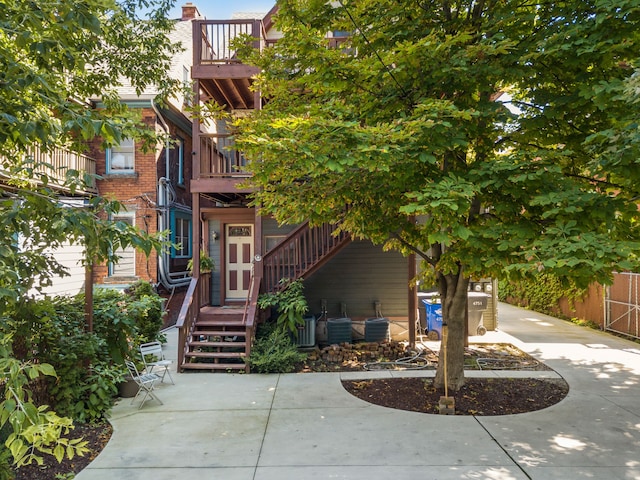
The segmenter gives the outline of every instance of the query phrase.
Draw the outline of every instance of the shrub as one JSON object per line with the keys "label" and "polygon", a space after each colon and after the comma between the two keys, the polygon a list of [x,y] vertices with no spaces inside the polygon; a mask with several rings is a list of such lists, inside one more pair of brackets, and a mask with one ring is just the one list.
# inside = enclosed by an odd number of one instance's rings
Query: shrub
{"label": "shrub", "polygon": [[[100,360],[110,360],[115,364],[122,365],[125,359],[130,356],[137,333],[135,327],[135,321],[130,312],[130,307],[127,301],[127,297],[121,292],[108,289],[98,289],[94,294],[94,333],[105,342],[106,351]],[[82,300],[81,294],[78,298]]]}
{"label": "shrub", "polygon": [[554,276],[545,273],[537,274],[534,278],[511,281],[501,280],[499,283],[498,294],[501,301],[505,301],[508,299],[520,306],[523,306],[542,313],[553,315],[557,315],[560,299],[566,298],[570,303],[580,298],[584,295],[585,290]]}
{"label": "shrub", "polygon": [[127,307],[130,315],[134,323],[137,334],[137,344],[158,340],[165,343],[166,339],[160,332],[163,324],[163,317],[165,313],[163,309],[163,300],[153,289],[149,282],[139,281],[126,291],[129,298],[127,302]]}
{"label": "shrub", "polygon": [[289,333],[279,328],[275,328],[274,324],[263,324],[258,329],[258,333],[248,361],[252,371],[256,373],[289,373],[294,371],[296,363],[303,362],[307,355],[299,352]]}
{"label": "shrub", "polygon": [[157,296],[156,292],[150,282],[142,280],[138,280],[138,281],[128,287],[125,291],[125,293],[133,298],[138,299],[144,296]]}
{"label": "shrub", "polygon": [[13,458],[11,454],[10,450],[5,447],[5,443],[9,435],[9,428],[8,424],[1,428],[0,429],[0,480],[13,480],[15,477],[14,472],[12,468],[12,462]]}
{"label": "shrub", "polygon": [[139,343],[159,339],[163,313],[162,301],[148,282],[137,282],[126,294],[111,289],[96,289],[94,296],[94,331],[90,333],[85,332],[84,295],[40,300],[29,300],[16,305],[14,313],[9,321],[0,322],[0,334],[12,339],[14,356],[24,362],[52,365],[56,372],[56,376],[41,377],[31,381],[29,386],[34,403],[38,405],[51,405],[56,412],[80,422],[92,422],[101,420],[112,407],[118,384],[124,377],[124,358],[138,358],[137,348]]}
{"label": "shrub", "polygon": [[275,308],[277,313],[276,324],[277,328],[284,332],[296,333],[298,328],[304,325],[304,316],[308,311],[308,305],[303,293],[303,279],[299,279],[292,281],[287,278],[280,279],[280,289],[274,292],[267,293],[259,295],[258,304],[260,309]]}

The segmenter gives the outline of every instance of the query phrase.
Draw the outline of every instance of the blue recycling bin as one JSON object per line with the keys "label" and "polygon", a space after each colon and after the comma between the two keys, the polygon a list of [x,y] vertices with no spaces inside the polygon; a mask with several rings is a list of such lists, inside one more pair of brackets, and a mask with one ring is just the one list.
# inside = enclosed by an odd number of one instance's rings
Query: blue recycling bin
{"label": "blue recycling bin", "polygon": [[[443,323],[441,302],[437,292],[419,293],[420,298],[425,309],[425,313],[424,330],[429,340],[436,341],[441,339],[442,333],[442,323]],[[489,295],[483,293],[473,292],[468,292],[468,329],[469,335],[484,335],[487,331],[482,322],[482,314],[487,308]]]}
{"label": "blue recycling bin", "polygon": [[440,339],[442,334],[442,325],[443,321],[442,314],[442,307],[439,298],[429,297],[421,299],[425,309],[425,328],[427,336],[429,340],[436,341]]}

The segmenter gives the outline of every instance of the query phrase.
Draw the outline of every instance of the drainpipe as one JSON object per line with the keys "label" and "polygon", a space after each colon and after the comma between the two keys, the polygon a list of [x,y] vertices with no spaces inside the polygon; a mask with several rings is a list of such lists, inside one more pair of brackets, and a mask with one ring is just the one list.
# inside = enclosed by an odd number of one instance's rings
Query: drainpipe
{"label": "drainpipe", "polygon": [[[170,226],[169,217],[170,203],[169,199],[168,186],[170,183],[170,167],[169,163],[170,133],[169,127],[152,99],[151,105],[159,121],[167,135],[165,143],[165,177],[161,177],[158,181],[159,230],[162,232],[168,230]],[[159,256],[158,267],[159,280],[166,289],[170,290],[177,287],[184,287],[188,286],[191,280],[190,276],[179,278],[172,278],[170,274],[170,252],[165,248]]]}
{"label": "drainpipe", "polygon": [[170,131],[169,127],[164,118],[157,107],[153,98],[150,102],[153,109],[163,128],[167,135],[167,138],[165,142],[165,177],[168,181],[170,178],[169,152],[170,141],[169,143]]}

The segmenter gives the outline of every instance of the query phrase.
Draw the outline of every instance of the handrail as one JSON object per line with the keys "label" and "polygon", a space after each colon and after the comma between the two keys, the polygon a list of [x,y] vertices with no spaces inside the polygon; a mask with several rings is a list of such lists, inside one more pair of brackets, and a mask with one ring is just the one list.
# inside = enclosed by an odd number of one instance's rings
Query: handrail
{"label": "handrail", "polygon": [[245,325],[246,337],[246,349],[245,351],[247,359],[250,355],[255,333],[255,320],[258,309],[257,304],[261,286],[261,277],[256,277],[252,274],[250,281],[249,291],[245,305],[243,315],[243,324]]}
{"label": "handrail", "polygon": [[247,161],[243,153],[233,147],[234,143],[232,135],[226,134],[200,134],[200,170],[198,178],[205,177],[228,176],[247,176],[248,174],[245,170]]}
{"label": "handrail", "polygon": [[194,276],[191,280],[175,325],[178,330],[177,363],[177,368],[180,369],[180,366],[184,363],[185,355],[188,349],[187,340],[194,327],[198,314],[199,310],[197,298],[198,294],[199,278]]}
{"label": "handrail", "polygon": [[270,292],[278,290],[281,278],[287,278],[295,280],[308,274],[323,265],[331,256],[335,252],[350,241],[350,236],[348,232],[340,231],[337,235],[333,235],[337,228],[337,224],[325,224],[315,227],[310,227],[306,221],[290,233],[285,240],[264,255],[263,261],[264,267],[264,290]]}
{"label": "handrail", "polygon": [[178,356],[177,360],[178,370],[183,363],[188,348],[188,344],[187,340],[193,331],[201,307],[210,303],[210,285],[211,273],[201,273],[200,277],[193,277],[190,282],[181,307],[175,326],[178,330],[178,344],[177,348]]}

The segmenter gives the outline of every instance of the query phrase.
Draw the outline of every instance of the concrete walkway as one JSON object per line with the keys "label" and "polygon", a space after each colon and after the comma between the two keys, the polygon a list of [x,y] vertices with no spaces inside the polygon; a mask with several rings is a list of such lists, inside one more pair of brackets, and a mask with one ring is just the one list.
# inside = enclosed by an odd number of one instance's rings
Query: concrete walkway
{"label": "concrete walkway", "polygon": [[[375,406],[351,396],[339,384],[343,377],[417,374],[380,372],[259,375],[191,373],[173,374],[176,385],[162,385],[156,390],[164,405],[151,400],[140,410],[127,399],[120,400],[112,412],[114,433],[104,452],[77,476],[77,480],[152,480],[196,479],[235,480],[293,480],[336,479],[363,480],[414,479],[486,479],[499,480],[534,479],[640,479],[640,344],[505,304],[499,304],[499,331],[471,339],[478,342],[510,342],[546,363],[570,384],[570,393],[561,403],[540,411],[516,415],[479,417],[430,415]],[[175,358],[175,332],[170,332],[167,354]],[[479,372],[486,375],[530,374],[534,372]]]}

